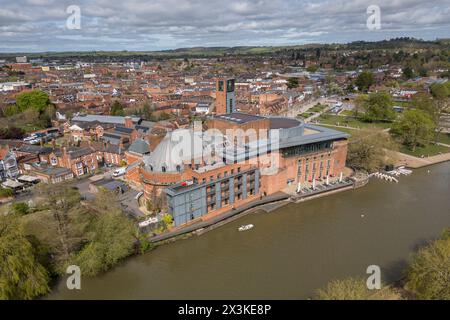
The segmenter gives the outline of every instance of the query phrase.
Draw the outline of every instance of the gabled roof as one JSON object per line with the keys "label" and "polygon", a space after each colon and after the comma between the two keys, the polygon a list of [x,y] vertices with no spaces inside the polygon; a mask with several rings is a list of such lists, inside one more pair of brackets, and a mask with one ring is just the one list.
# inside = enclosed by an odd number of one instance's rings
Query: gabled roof
{"label": "gabled roof", "polygon": [[67,150],[67,154],[68,153],[70,158],[73,159],[87,155],[91,154],[95,151],[91,148],[87,147],[85,148],[79,148]]}
{"label": "gabled roof", "polygon": [[35,145],[25,144],[18,148],[18,151],[27,153],[38,154],[47,154],[51,153],[53,149],[49,147],[43,147]]}
{"label": "gabled roof", "polygon": [[[79,122],[90,122],[97,121],[101,123],[120,124],[125,124],[125,117],[119,116],[115,116],[95,115],[80,115],[73,118],[72,121]],[[131,117],[132,121],[135,123],[139,122],[141,118],[137,117]]]}
{"label": "gabled roof", "polygon": [[131,134],[134,130],[134,129],[121,126],[116,126],[114,130],[116,132],[120,133]]}
{"label": "gabled roof", "polygon": [[131,144],[128,150],[128,152],[136,153],[137,154],[141,155],[148,154],[150,151],[149,147],[150,147],[149,143],[146,141],[142,139],[137,139]]}

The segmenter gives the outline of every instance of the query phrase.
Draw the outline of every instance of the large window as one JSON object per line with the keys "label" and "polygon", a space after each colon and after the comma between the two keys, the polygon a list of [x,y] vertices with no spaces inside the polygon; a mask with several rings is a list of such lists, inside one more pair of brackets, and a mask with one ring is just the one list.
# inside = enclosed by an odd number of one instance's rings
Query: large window
{"label": "large window", "polygon": [[235,90],[235,83],[234,79],[231,79],[227,81],[227,92],[234,92]]}
{"label": "large window", "polygon": [[288,157],[301,155],[318,152],[329,149],[331,149],[332,145],[332,142],[328,141],[324,142],[315,143],[291,147],[282,150],[283,157]]}

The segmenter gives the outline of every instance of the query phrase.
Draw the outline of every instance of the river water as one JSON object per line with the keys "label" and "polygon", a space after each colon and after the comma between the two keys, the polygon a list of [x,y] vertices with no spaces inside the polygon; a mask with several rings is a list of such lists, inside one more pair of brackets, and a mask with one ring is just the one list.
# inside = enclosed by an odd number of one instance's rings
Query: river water
{"label": "river water", "polygon": [[[302,299],[310,297],[318,287],[323,287],[329,280],[351,276],[364,276],[368,265],[380,265],[382,272],[382,281],[389,282],[399,279],[410,254],[422,245],[438,236],[443,229],[450,226],[450,162],[416,170],[411,176],[401,178],[398,184],[373,179],[367,187],[297,204],[291,204],[269,213],[258,211],[205,234],[165,245],[143,255],[130,258],[109,272],[94,278],[82,278],[81,290],[68,291],[63,278],[48,298],[53,299]],[[245,232],[237,232],[239,225],[253,223],[255,228]]]}

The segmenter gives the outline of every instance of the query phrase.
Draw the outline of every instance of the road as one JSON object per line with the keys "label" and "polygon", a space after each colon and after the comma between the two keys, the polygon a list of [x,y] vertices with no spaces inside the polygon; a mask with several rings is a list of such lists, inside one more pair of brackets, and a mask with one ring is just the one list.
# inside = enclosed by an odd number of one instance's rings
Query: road
{"label": "road", "polygon": [[284,116],[289,117],[296,118],[299,113],[303,113],[318,104],[325,104],[327,100],[327,98],[317,98],[319,99],[314,99],[306,101],[303,101],[297,104],[293,105],[290,109],[286,110],[282,113]]}

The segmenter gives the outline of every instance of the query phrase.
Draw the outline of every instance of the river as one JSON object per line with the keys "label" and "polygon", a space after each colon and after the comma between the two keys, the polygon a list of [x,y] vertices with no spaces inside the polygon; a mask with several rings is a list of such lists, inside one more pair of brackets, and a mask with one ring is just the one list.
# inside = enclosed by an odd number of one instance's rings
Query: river
{"label": "river", "polygon": [[[297,204],[289,204],[270,213],[258,211],[205,234],[165,245],[143,255],[130,258],[109,272],[94,278],[82,278],[81,290],[67,290],[65,284],[65,278],[61,280],[47,298],[54,299],[304,299],[312,295],[315,289],[322,287],[330,280],[350,276],[364,276],[368,265],[380,265],[382,272],[382,281],[389,282],[399,279],[410,255],[421,245],[437,237],[444,228],[450,226],[450,161],[426,168],[415,170],[411,176],[400,178],[400,183],[396,184],[373,179],[367,187]],[[255,228],[245,232],[237,232],[239,225],[253,223]]]}

